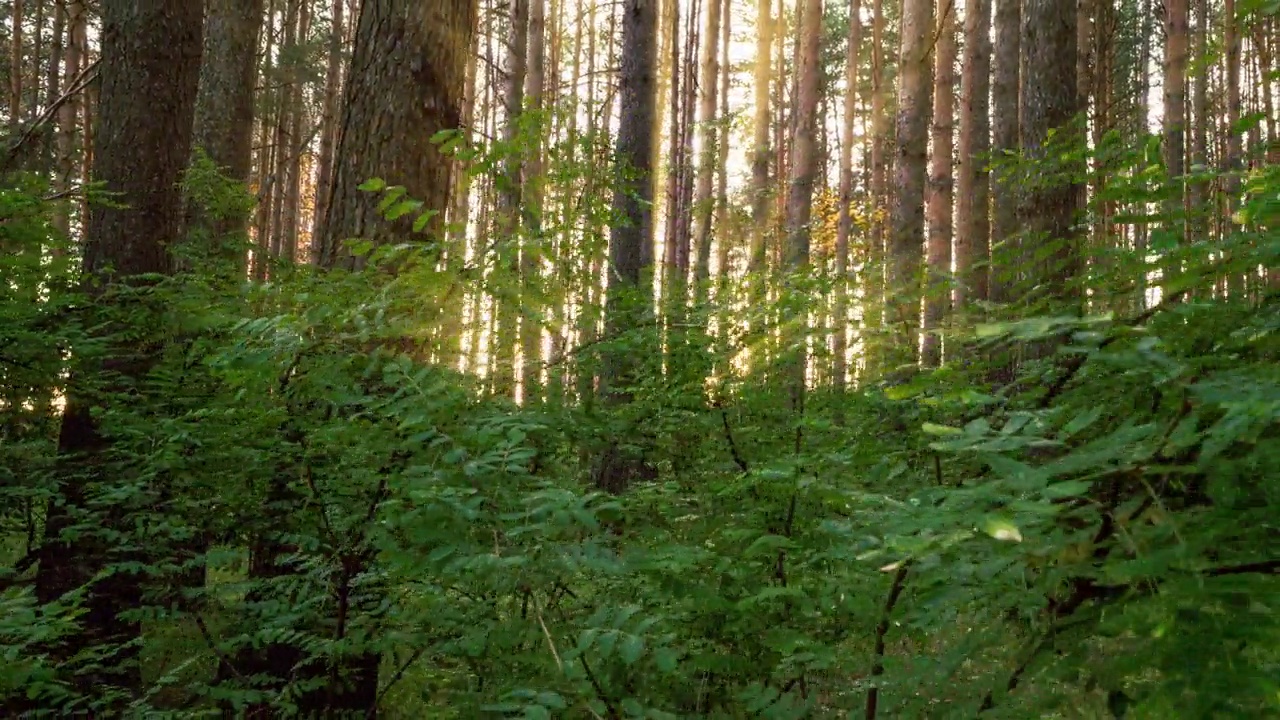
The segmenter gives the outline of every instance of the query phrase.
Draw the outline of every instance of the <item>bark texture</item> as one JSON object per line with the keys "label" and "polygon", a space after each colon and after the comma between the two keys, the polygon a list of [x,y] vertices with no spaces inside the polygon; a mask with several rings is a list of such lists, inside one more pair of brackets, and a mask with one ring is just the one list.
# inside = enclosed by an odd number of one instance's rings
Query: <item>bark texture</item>
{"label": "bark texture", "polygon": [[343,240],[364,237],[378,243],[410,239],[413,215],[396,222],[388,222],[377,214],[379,196],[359,190],[358,186],[373,177],[381,177],[390,185],[405,185],[409,197],[424,201],[424,209],[439,212],[425,230],[430,237],[439,237],[449,199],[453,165],[432,140],[438,132],[459,129],[464,88],[466,57],[476,25],[476,0],[442,0],[426,3],[409,0],[367,0],[362,5],[355,32],[352,69],[344,94],[344,113],[335,160],[333,184],[325,219],[317,238],[320,266],[360,268],[364,262],[343,249]]}
{"label": "bark texture", "polygon": [[1027,234],[1026,257],[1033,260],[1029,285],[1050,298],[1068,300],[1069,287],[1078,270],[1078,249],[1074,228],[1079,196],[1079,185],[1063,176],[1070,168],[1063,167],[1061,161],[1049,155],[1047,148],[1050,131],[1068,131],[1079,106],[1076,73],[1076,6],[1074,0],[1027,0],[1024,4],[1022,43],[1026,75],[1021,89],[1020,132],[1023,149],[1030,161],[1040,163],[1038,177],[1029,183],[1021,199],[1019,219]]}
{"label": "bark texture", "polygon": [[[208,0],[203,53],[194,123],[194,146],[203,150],[217,167],[229,177],[242,182],[248,182],[252,163],[252,135],[254,115],[254,92],[257,63],[258,40],[263,20],[263,0]],[[222,242],[233,235],[245,233],[249,219],[247,215],[214,218],[196,208],[192,218],[193,230],[206,232],[221,256],[241,264],[243,259],[238,242]]]}
{"label": "bark texture", "polygon": [[[179,182],[189,157],[202,42],[203,3],[156,0],[105,0],[102,4],[99,124],[92,173],[121,204],[94,205],[89,217],[84,252],[85,290],[107,305],[122,302],[105,291],[113,286],[137,283],[138,276],[170,271],[169,248],[179,238],[184,212]],[[95,530],[130,530],[129,510],[114,501],[94,503],[95,497],[121,488],[133,479],[119,476],[120,468],[108,468],[109,443],[90,407],[128,401],[124,390],[145,375],[160,348],[151,342],[125,346],[109,343],[104,354],[78,370],[87,378],[107,373],[117,379],[100,394],[84,395],[72,383],[58,443],[64,497],[49,507],[36,582],[36,597],[45,605],[82,586],[87,586],[79,626],[49,652],[55,658],[65,660],[87,651],[106,653],[93,664],[70,663],[71,682],[90,698],[102,699],[117,711],[115,690],[133,698],[141,681],[138,654],[139,623],[118,617],[121,612],[138,608],[143,578],[125,570],[96,578],[110,563],[143,559],[133,550],[117,550]],[[62,538],[63,531],[74,525],[87,526],[91,531],[70,543]],[[109,322],[96,331],[109,332],[116,328]]]}
{"label": "bark texture", "polygon": [[888,276],[887,321],[890,326],[889,369],[915,363],[917,355],[921,289],[920,276],[924,234],[924,204],[930,100],[930,52],[932,48],[932,3],[928,0],[904,0],[899,65],[899,88],[896,124],[896,164],[888,246]]}
{"label": "bark texture", "polygon": [[[610,338],[637,329],[652,312],[652,292],[645,276],[654,263],[652,218],[654,133],[656,118],[657,0],[625,0],[622,9],[622,35],[619,86],[620,119],[615,144],[616,176],[613,209],[617,219],[611,227],[605,329]],[[606,450],[596,471],[596,484],[606,491],[619,492],[646,471],[644,459],[624,450],[616,439]],[[622,403],[631,399],[626,389],[633,376],[636,356],[644,354],[632,346],[604,352],[600,389],[608,402]]]}
{"label": "bark texture", "polygon": [[990,150],[989,82],[990,74],[990,0],[970,0],[965,11],[965,35],[959,127],[959,160],[955,202],[956,212],[955,258],[957,283],[954,298],[956,310],[964,313],[973,302],[988,300],[988,276],[990,256],[990,235],[988,154]]}
{"label": "bark texture", "polygon": [[954,0],[943,0],[937,25],[935,52],[936,61],[933,92],[932,144],[927,195],[928,233],[926,250],[927,284],[924,306],[922,349],[922,360],[927,367],[935,367],[941,364],[943,348],[941,330],[943,321],[951,306],[951,280],[953,221],[953,174],[955,65],[957,50]]}

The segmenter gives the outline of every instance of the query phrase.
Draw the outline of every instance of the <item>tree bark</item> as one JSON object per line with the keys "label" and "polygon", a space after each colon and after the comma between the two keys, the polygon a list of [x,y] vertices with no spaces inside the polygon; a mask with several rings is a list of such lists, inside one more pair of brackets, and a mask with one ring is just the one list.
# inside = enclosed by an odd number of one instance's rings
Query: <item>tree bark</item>
{"label": "tree bark", "polygon": [[[497,238],[495,244],[497,260],[503,272],[500,283],[518,284],[521,225],[520,208],[523,197],[522,176],[524,148],[520,146],[520,130],[527,70],[529,23],[529,0],[508,0],[509,19],[505,70],[503,140],[505,144],[501,175],[497,179]],[[516,347],[518,343],[519,307],[519,292],[513,291],[495,297],[498,332],[496,336],[494,392],[501,395],[513,396],[516,389]]]}
{"label": "tree bark", "polygon": [[476,0],[442,0],[428,4],[404,0],[367,0],[363,3],[355,33],[352,69],[344,94],[344,113],[338,143],[331,196],[324,223],[317,237],[321,267],[361,268],[365,263],[342,248],[343,239],[363,237],[380,244],[410,237],[413,215],[391,223],[377,216],[378,196],[359,190],[358,186],[372,177],[381,177],[390,185],[405,185],[408,196],[423,201],[425,210],[437,212],[425,229],[428,237],[439,237],[448,203],[453,166],[432,141],[437,132],[459,129],[464,88],[466,56],[475,26]]}
{"label": "tree bark", "polygon": [[989,82],[990,75],[991,29],[989,0],[969,0],[965,13],[965,34],[959,136],[959,162],[956,195],[956,221],[955,254],[956,274],[955,307],[961,313],[968,311],[973,302],[987,301],[990,253],[989,176],[987,169],[990,149]]}
{"label": "tree bark", "polygon": [[[1163,93],[1164,97],[1163,116],[1164,145],[1166,169],[1178,193],[1170,201],[1166,210],[1168,225],[1180,239],[1186,240],[1186,227],[1184,214],[1186,184],[1183,178],[1185,174],[1186,132],[1187,117],[1185,93],[1189,27],[1188,0],[1164,0],[1165,12],[1165,48]],[[1166,271],[1177,270],[1166,263]]]}
{"label": "tree bark", "polygon": [[853,229],[852,205],[854,200],[854,175],[853,166],[854,122],[857,106],[861,33],[862,27],[860,0],[851,0],[844,75],[845,85],[842,108],[839,171],[839,200],[837,234],[834,252],[834,298],[832,332],[832,369],[833,391],[836,396],[835,409],[837,420],[843,421],[843,400],[847,379],[847,353],[849,270],[849,245]]}
{"label": "tree bark", "polygon": [[[332,172],[340,122],[340,110],[339,103],[345,68],[343,61],[343,41],[346,30],[345,9],[345,0],[333,0],[330,15],[330,28],[327,53],[325,83],[322,110],[315,191],[315,208],[312,231],[313,245],[318,235],[318,231],[326,215],[332,183]],[[320,255],[313,246],[311,257],[312,262],[317,262]]]}
{"label": "tree bark", "polygon": [[1028,257],[1045,258],[1030,269],[1029,286],[1037,287],[1051,299],[1067,302],[1080,309],[1080,298],[1072,283],[1079,270],[1079,251],[1074,225],[1079,195],[1079,183],[1061,176],[1070,169],[1061,166],[1062,161],[1048,154],[1050,131],[1068,131],[1078,109],[1078,93],[1076,73],[1076,9],[1074,0],[1025,0],[1024,6],[1022,46],[1026,63],[1020,108],[1020,136],[1028,161],[1039,163],[1043,177],[1031,183],[1022,197],[1019,218],[1035,251],[1026,253]]}
{"label": "tree bark", "polygon": [[890,325],[889,370],[915,364],[917,358],[921,287],[920,278],[924,229],[924,204],[929,114],[932,31],[932,3],[928,0],[904,0],[899,65],[899,103],[896,122],[896,160],[894,194],[891,210],[887,285],[889,289],[887,321]]}
{"label": "tree bark", "polygon": [[[753,274],[764,273],[766,260],[766,234],[770,219],[770,174],[772,109],[771,104],[771,70],[773,21],[771,17],[771,0],[758,0],[757,25],[757,38],[754,79],[754,138],[751,159],[751,176],[750,195],[752,206],[752,229],[747,270]],[[758,277],[754,282],[759,285]]]}
{"label": "tree bark", "polygon": [[10,84],[9,117],[11,142],[18,137],[22,120],[23,102],[24,44],[24,0],[12,0],[12,22],[10,36],[11,41],[9,78]]}
{"label": "tree bark", "polygon": [[543,154],[543,138],[546,119],[543,115],[546,58],[545,39],[545,0],[531,0],[528,33],[528,53],[525,95],[538,123],[536,134],[531,144],[523,182],[526,199],[524,212],[526,232],[522,237],[520,253],[521,303],[520,337],[521,353],[521,382],[523,399],[526,404],[539,401],[542,396],[541,382],[542,366],[542,324],[538,321],[542,311],[535,291],[538,281],[539,261],[542,254]]}
{"label": "tree bark", "polygon": [[[140,284],[139,276],[169,272],[171,265],[167,250],[180,236],[184,207],[179,182],[189,157],[201,51],[204,3],[157,0],[105,0],[102,4],[99,139],[92,174],[121,204],[94,206],[89,218],[84,256],[85,291],[107,304],[123,302],[105,291],[112,286]],[[120,612],[137,609],[143,577],[124,569],[98,577],[111,563],[143,560],[136,551],[118,549],[95,530],[128,532],[133,523],[129,508],[107,498],[133,481],[107,462],[111,444],[92,408],[130,403],[126,389],[144,378],[161,349],[154,343],[121,345],[116,334],[123,328],[94,324],[108,347],[101,357],[83,360],[78,372],[86,378],[104,374],[118,378],[100,394],[85,396],[71,383],[59,441],[59,472],[64,478],[62,500],[49,506],[36,581],[36,597],[45,605],[80,587],[86,588],[79,625],[49,651],[54,659],[67,660],[81,653],[95,653],[95,662],[83,666],[71,665],[71,682],[85,697],[103,699],[117,712],[140,691],[139,622],[120,618]],[[73,542],[63,539],[63,532],[74,526],[90,529]]]}
{"label": "tree bark", "polygon": [[[607,291],[606,336],[614,338],[639,328],[652,313],[652,292],[644,274],[653,266],[653,230],[652,221],[654,130],[656,115],[655,89],[657,16],[656,0],[624,0],[622,7],[622,36],[619,98],[620,118],[615,148],[616,176],[613,204],[616,220],[612,227],[609,248],[609,281]],[[617,405],[630,401],[629,385],[634,378],[637,356],[645,356],[631,342],[629,347],[613,349],[604,353],[600,387],[607,401]],[[595,476],[597,487],[610,492],[620,492],[645,472],[644,458],[624,451],[616,439],[605,452]]]}
{"label": "tree bark", "polygon": [[[822,0],[804,0],[802,21],[798,28],[800,41],[799,64],[796,70],[798,83],[795,112],[796,133],[792,141],[791,170],[787,207],[787,240],[783,258],[784,270],[791,281],[809,265],[813,192],[817,173],[816,133],[820,75],[819,54],[821,39],[823,8]],[[807,311],[801,308],[785,319],[784,326],[790,336],[784,344],[784,360],[793,418],[796,423],[797,446],[800,438],[799,423],[804,411],[807,358]],[[786,284],[794,289],[790,281]]]}
{"label": "tree bark", "polygon": [[[240,182],[248,183],[252,161],[252,142],[258,42],[263,20],[263,0],[208,0],[203,57],[194,120],[194,146],[204,151],[213,163],[229,177]],[[205,209],[192,206],[189,221],[191,230],[197,234],[206,234],[217,257],[234,264],[235,269],[242,274],[245,260],[243,246],[249,218],[247,214],[217,217],[209,215]]]}
{"label": "tree bark", "polygon": [[1006,303],[1012,300],[1018,271],[1016,258],[1018,245],[1017,192],[1008,165],[1020,150],[1019,125],[1020,50],[1021,36],[1021,0],[995,0],[995,33],[992,76],[992,138],[994,167],[992,177],[994,189],[990,249],[989,296],[993,302]]}
{"label": "tree bark", "polygon": [[716,124],[719,99],[720,64],[719,41],[721,22],[721,0],[707,0],[706,27],[703,35],[698,126],[702,144],[693,203],[695,222],[693,243],[696,250],[694,275],[696,303],[700,304],[706,300],[710,275],[712,217],[714,209],[713,186],[721,152],[718,128]]}
{"label": "tree bark", "polygon": [[943,355],[942,323],[951,307],[951,279],[953,220],[953,174],[955,65],[957,50],[954,0],[942,0],[941,15],[937,22],[936,53],[933,93],[932,143],[929,182],[926,197],[928,220],[928,231],[926,257],[927,281],[923,318],[922,359],[925,366],[936,367],[941,364]]}

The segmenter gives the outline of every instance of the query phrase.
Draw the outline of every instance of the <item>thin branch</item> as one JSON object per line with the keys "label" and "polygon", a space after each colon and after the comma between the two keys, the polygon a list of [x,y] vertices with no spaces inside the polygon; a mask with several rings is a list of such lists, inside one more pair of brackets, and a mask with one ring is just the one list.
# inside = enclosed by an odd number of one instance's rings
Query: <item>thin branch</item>
{"label": "thin branch", "polygon": [[101,61],[100,57],[95,59],[79,73],[69,86],[66,92],[47,106],[28,127],[20,137],[9,148],[4,164],[5,169],[9,168],[22,149],[50,119],[51,120],[60,108],[73,97],[82,91],[96,77]]}
{"label": "thin branch", "polygon": [[885,638],[889,629],[891,614],[904,588],[911,561],[903,561],[897,569],[891,588],[884,605],[881,618],[876,630],[875,640],[874,659],[870,674],[873,679],[868,692],[865,708],[865,720],[875,720],[878,710],[878,685],[874,683],[874,678],[883,675],[884,669],[883,661],[886,648]]}
{"label": "thin branch", "polygon": [[193,614],[194,620],[201,635],[210,649],[219,660],[222,665],[236,676],[240,680],[246,680],[245,676],[240,672],[226,655],[218,648],[201,615],[198,612]]}

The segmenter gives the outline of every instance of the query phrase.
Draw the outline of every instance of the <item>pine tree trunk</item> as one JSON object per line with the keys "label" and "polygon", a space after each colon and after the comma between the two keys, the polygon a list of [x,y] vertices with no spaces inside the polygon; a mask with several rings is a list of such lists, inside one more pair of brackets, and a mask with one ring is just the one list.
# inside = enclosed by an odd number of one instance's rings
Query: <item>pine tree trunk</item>
{"label": "pine tree trunk", "polygon": [[890,325],[889,370],[914,365],[917,359],[921,287],[920,278],[924,229],[924,201],[930,104],[930,56],[932,33],[932,3],[928,0],[904,0],[899,66],[899,89],[896,134],[897,153],[889,239],[887,321]]}
{"label": "pine tree trunk", "polygon": [[[1165,0],[1165,48],[1163,94],[1163,123],[1166,170],[1179,192],[1170,201],[1166,210],[1166,223],[1181,240],[1186,238],[1185,217],[1179,217],[1185,213],[1185,143],[1187,115],[1185,90],[1188,55],[1188,0]],[[1178,268],[1165,264],[1166,272],[1177,272]]]}
{"label": "pine tree trunk", "polygon": [[884,29],[885,21],[883,0],[873,0],[871,54],[870,155],[870,203],[871,213],[864,288],[864,334],[869,340],[869,350],[866,354],[864,375],[875,376],[883,367],[881,360],[886,348],[883,333],[886,304],[885,298],[887,267],[886,223],[889,206],[889,194],[887,152],[892,130],[887,110],[887,86],[885,74]]}
{"label": "pine tree trunk", "polygon": [[405,185],[408,196],[424,201],[424,208],[439,212],[425,230],[426,236],[438,236],[449,197],[453,167],[431,140],[438,132],[459,128],[464,90],[466,56],[475,26],[476,0],[447,0],[426,4],[402,0],[367,0],[363,5],[356,28],[351,75],[345,85],[343,122],[338,141],[332,193],[324,224],[317,238],[322,266],[363,267],[363,260],[349,255],[340,244],[346,238],[366,238],[378,243],[411,237],[412,215],[394,223],[383,220],[376,211],[380,198],[357,187],[372,177],[381,177],[390,185]]}
{"label": "pine tree trunk", "polygon": [[[523,193],[521,182],[523,148],[518,146],[520,123],[524,101],[524,90],[527,62],[529,22],[529,0],[508,0],[509,19],[505,70],[503,139],[506,144],[506,154],[503,159],[501,176],[498,180],[496,242],[498,263],[503,270],[502,283],[518,283],[520,235],[521,231],[520,209]],[[496,337],[494,388],[495,394],[513,396],[515,389],[519,315],[518,293],[508,292],[496,297],[498,333]]]}
{"label": "pine tree trunk", "polygon": [[[247,183],[251,172],[255,92],[258,42],[263,20],[263,0],[208,0],[204,48],[194,125],[194,146],[204,151],[215,165],[231,178]],[[208,215],[203,208],[191,207],[189,222],[193,234],[206,234],[218,257],[232,264],[238,274],[243,272],[244,262],[243,243],[248,221],[247,215],[216,217]]]}
{"label": "pine tree trunk", "polygon": [[995,0],[995,23],[992,77],[992,137],[994,169],[992,174],[993,196],[989,284],[990,300],[1005,304],[1014,298],[1017,271],[1018,224],[1017,215],[1017,190],[1006,166],[1020,149],[1018,112],[1019,106],[1021,20],[1021,0]]}
{"label": "pine tree trunk", "polygon": [[[169,272],[171,265],[166,249],[180,237],[184,206],[178,184],[189,157],[203,25],[203,2],[174,3],[163,0],[106,0],[102,3],[101,142],[93,162],[93,174],[122,204],[95,205],[88,222],[84,261],[85,290],[103,298],[106,286],[137,284],[139,276]],[[91,407],[129,403],[126,387],[143,378],[160,352],[159,341],[121,346],[117,337],[106,336],[107,348],[102,357],[80,359],[82,376],[113,375],[121,379],[92,398],[81,396],[71,383],[59,441],[59,472],[64,477],[62,501],[49,505],[36,580],[36,600],[46,605],[79,588],[86,588],[79,625],[48,650],[54,660],[67,660],[81,653],[92,653],[96,662],[70,665],[66,679],[85,696],[109,703],[101,711],[110,715],[140,693],[139,622],[121,618],[119,613],[138,609],[143,577],[126,569],[99,576],[112,562],[159,562],[102,537],[95,530],[131,532],[134,509],[109,498],[134,482],[109,466],[110,442]],[[75,525],[89,530],[71,542],[62,533]],[[108,324],[105,332],[116,333],[124,329]]]}
{"label": "pine tree trunk", "polygon": [[956,277],[955,306],[960,313],[968,312],[973,303],[988,300],[988,267],[990,260],[990,235],[988,154],[990,150],[989,82],[990,74],[990,4],[988,0],[971,0],[965,11],[965,34],[959,136],[959,162],[956,193],[956,223],[955,252]]}
{"label": "pine tree trunk", "polygon": [[[771,17],[771,0],[758,0],[757,27],[757,38],[754,79],[754,138],[751,159],[751,180],[750,195],[752,206],[752,229],[747,270],[754,275],[763,274],[766,264],[766,234],[770,221],[770,174],[772,110],[771,106],[772,76],[771,70],[773,21]],[[764,296],[758,289],[751,295],[755,300]],[[759,286],[762,282],[757,278],[754,282]]]}
{"label": "pine tree trunk", "polygon": [[[1243,155],[1241,135],[1237,128],[1242,110],[1240,80],[1241,61],[1240,22],[1237,13],[1235,0],[1224,0],[1225,83],[1226,103],[1225,129],[1226,135],[1225,172],[1225,222],[1230,222],[1229,218],[1234,213],[1240,190],[1240,175],[1243,170]],[[1242,297],[1245,285],[1237,272],[1227,276],[1227,288],[1229,296],[1234,299]]]}
{"label": "pine tree trunk", "polygon": [[955,61],[957,52],[954,0],[944,0],[941,9],[942,16],[938,20],[935,48],[936,54],[933,93],[932,141],[929,183],[926,196],[928,219],[928,231],[926,257],[927,281],[923,318],[922,361],[927,368],[941,365],[943,354],[942,323],[951,306],[951,278],[953,218],[953,154]]}
{"label": "pine tree trunk", "polygon": [[529,18],[527,74],[525,92],[529,107],[537,119],[538,131],[528,153],[529,160],[525,168],[524,190],[526,195],[524,213],[527,232],[523,235],[520,256],[520,275],[522,286],[520,329],[522,394],[525,404],[540,402],[542,395],[541,383],[542,365],[542,325],[539,318],[543,310],[536,299],[540,259],[543,253],[542,215],[543,209],[543,137],[546,120],[543,116],[546,60],[545,41],[545,0],[533,0]]}
{"label": "pine tree trunk", "polygon": [[[808,267],[810,258],[812,205],[817,168],[816,135],[820,74],[819,55],[822,25],[822,0],[804,0],[802,21],[798,28],[800,48],[796,76],[798,83],[795,110],[795,135],[792,140],[791,171],[787,204],[787,239],[783,259],[783,269],[788,276],[796,277]],[[801,308],[783,320],[790,336],[783,342],[785,371],[789,388],[792,414],[796,424],[796,452],[800,451],[800,420],[804,411],[805,385],[807,361],[807,311]]]}
{"label": "pine tree trunk", "polygon": [[[652,173],[654,151],[656,44],[657,14],[654,0],[624,0],[622,7],[622,35],[619,101],[621,111],[615,153],[618,165],[613,204],[617,219],[612,228],[609,249],[610,280],[607,291],[606,336],[614,337],[639,328],[651,313],[652,297],[644,275],[653,264]],[[633,340],[628,346],[604,353],[600,387],[607,401],[616,404],[628,402],[631,394],[626,388],[635,376],[636,358],[646,356]],[[595,476],[597,487],[610,492],[620,492],[645,471],[644,459],[624,450],[616,438],[604,453]]]}
{"label": "pine tree trunk", "polygon": [[720,58],[721,0],[707,0],[706,24],[703,38],[698,124],[702,145],[698,168],[697,183],[692,204],[695,220],[693,244],[696,249],[694,276],[696,304],[700,305],[707,299],[712,243],[711,229],[714,209],[713,186],[721,152],[719,140],[719,130],[716,124],[719,100]]}
{"label": "pine tree trunk", "polygon": [[851,0],[844,78],[845,84],[842,108],[839,171],[839,200],[837,234],[834,252],[834,300],[832,336],[832,354],[833,391],[836,397],[835,414],[838,422],[843,422],[843,398],[846,386],[847,366],[848,301],[849,281],[849,245],[853,229],[852,205],[854,200],[853,148],[859,72],[860,46],[862,25],[860,0]]}
{"label": "pine tree trunk", "polygon": [[[1051,131],[1067,132],[1078,108],[1078,90],[1076,74],[1076,12],[1074,0],[1025,0],[1022,43],[1026,73],[1021,92],[1020,133],[1024,151],[1030,161],[1044,163],[1045,172],[1057,174],[1063,171],[1058,158],[1049,156],[1047,145]],[[1028,285],[1037,287],[1051,299],[1066,302],[1079,309],[1081,299],[1072,284],[1079,270],[1079,248],[1074,226],[1080,189],[1077,183],[1059,179],[1055,182],[1034,182],[1022,197],[1019,219],[1027,233],[1028,243],[1049,248],[1047,252],[1039,249],[1027,255],[1045,258],[1042,264],[1028,269],[1032,276]]]}
{"label": "pine tree trunk", "polygon": [[[330,29],[328,42],[325,81],[321,120],[320,143],[317,158],[315,205],[312,231],[313,245],[318,237],[318,231],[327,211],[332,183],[332,171],[339,127],[340,109],[339,104],[344,72],[342,48],[346,30],[345,9],[346,0],[333,0],[330,16]],[[318,262],[319,254],[314,247],[310,258],[313,263]]]}
{"label": "pine tree trunk", "polygon": [[9,116],[11,138],[17,138],[22,123],[23,105],[24,42],[24,0],[12,0],[12,23],[10,35],[11,44],[9,77],[10,83]]}

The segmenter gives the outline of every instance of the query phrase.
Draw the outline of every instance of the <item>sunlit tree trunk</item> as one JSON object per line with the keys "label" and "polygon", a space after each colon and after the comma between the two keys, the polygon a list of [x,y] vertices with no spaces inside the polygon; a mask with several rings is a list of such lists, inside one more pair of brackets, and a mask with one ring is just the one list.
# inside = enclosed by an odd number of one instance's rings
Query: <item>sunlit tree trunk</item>
{"label": "sunlit tree trunk", "polygon": [[839,201],[837,234],[834,252],[834,293],[832,339],[832,382],[836,401],[835,410],[837,419],[843,419],[843,397],[846,385],[847,367],[847,354],[849,270],[849,245],[853,227],[852,205],[854,200],[854,172],[853,168],[854,122],[857,106],[861,33],[862,27],[860,0],[851,0],[844,75],[845,85],[842,108],[839,168]]}
{"label": "sunlit tree trunk", "polygon": [[[1189,29],[1188,0],[1164,0],[1165,12],[1165,46],[1163,90],[1163,124],[1166,171],[1173,180],[1173,187],[1180,191],[1172,198],[1166,209],[1168,226],[1181,238],[1185,238],[1185,224],[1178,216],[1184,213],[1184,198],[1185,184],[1182,178],[1185,174],[1186,124],[1187,119],[1185,86],[1188,55],[1188,35]],[[1174,267],[1166,264],[1166,271],[1177,271]]]}
{"label": "sunlit tree trunk", "polygon": [[[656,118],[656,95],[655,91],[657,14],[655,0],[624,0],[622,11],[621,67],[619,77],[620,122],[615,147],[616,172],[613,206],[617,219],[611,229],[605,331],[610,338],[638,329],[652,313],[652,291],[646,276],[653,263],[653,221],[652,217],[654,133]],[[601,379],[602,392],[610,403],[618,404],[631,401],[630,383],[634,380],[638,357],[646,357],[633,340],[624,347],[604,352]],[[644,459],[624,450],[616,438],[605,452],[595,477],[597,487],[612,492],[623,491],[644,468]]]}
{"label": "sunlit tree trunk", "polygon": [[926,367],[935,367],[941,364],[943,350],[942,323],[951,306],[951,277],[953,218],[953,183],[954,105],[955,64],[957,51],[955,10],[953,0],[943,0],[937,24],[933,94],[932,141],[928,186],[926,196],[928,231],[926,256],[927,280],[923,317],[922,360]]}
{"label": "sunlit tree trunk", "polygon": [[543,252],[542,218],[543,206],[543,137],[546,120],[543,115],[546,57],[545,44],[546,0],[531,0],[528,31],[526,95],[529,110],[533,113],[539,128],[530,145],[523,183],[525,197],[524,212],[526,231],[522,237],[520,252],[521,306],[520,331],[521,361],[521,382],[524,401],[529,403],[541,400],[542,350],[542,325],[538,318],[542,312],[541,302],[536,300],[540,257]]}
{"label": "sunlit tree trunk", "polygon": [[[766,260],[766,235],[771,213],[770,192],[771,127],[772,117],[771,101],[772,85],[771,63],[773,42],[772,38],[773,22],[771,15],[771,0],[758,0],[756,51],[754,62],[754,109],[750,196],[752,205],[752,224],[748,263],[748,271],[757,275],[764,272]],[[758,287],[751,297],[758,299],[762,297]]]}
{"label": "sunlit tree trunk", "polygon": [[[312,231],[313,245],[319,228],[326,214],[332,183],[332,172],[341,110],[339,106],[344,71],[343,62],[343,44],[346,31],[345,0],[333,0],[330,15],[324,91],[319,136],[320,142],[317,157],[315,208]],[[313,263],[319,260],[317,248],[313,246],[310,259]]]}
{"label": "sunlit tree trunk", "polygon": [[[518,282],[518,271],[521,228],[520,208],[523,197],[522,172],[524,148],[518,145],[524,101],[524,90],[527,71],[529,24],[529,0],[508,0],[509,21],[506,49],[503,134],[505,150],[500,177],[496,178],[498,192],[497,199],[496,253],[501,275],[500,283],[510,285]],[[516,347],[518,340],[519,306],[518,293],[514,288],[508,288],[496,298],[498,333],[496,337],[494,391],[500,395],[511,395],[515,389],[516,367]]]}
{"label": "sunlit tree trunk", "polygon": [[962,77],[956,197],[955,263],[957,280],[954,300],[957,311],[964,313],[970,311],[973,303],[987,300],[990,256],[990,235],[988,154],[990,150],[990,119],[989,110],[991,31],[989,0],[970,0],[965,9],[964,31],[965,35]]}
{"label": "sunlit tree trunk", "polygon": [[996,302],[1008,302],[1012,299],[1018,271],[1016,264],[1018,226],[1017,213],[1017,189],[1007,168],[1003,167],[1020,148],[1018,127],[1021,20],[1021,0],[995,0],[995,22],[992,79],[992,143],[996,167],[992,175],[993,197],[991,237],[990,299]]}
{"label": "sunlit tree trunk", "polygon": [[[263,93],[262,108],[258,122],[256,191],[258,203],[254,220],[253,266],[252,271],[254,279],[260,281],[265,280],[269,263],[272,209],[278,178],[276,174],[276,157],[280,150],[272,140],[272,129],[275,116],[280,110],[274,93]],[[267,82],[275,81],[276,63],[275,59],[277,0],[269,0],[264,28],[265,38],[261,76]]]}
{"label": "sunlit tree trunk", "polygon": [[[719,85],[720,90],[717,164],[717,191],[715,229],[717,253],[717,299],[727,302],[728,298],[724,297],[730,275],[730,254],[731,240],[728,227],[729,204],[728,199],[729,115],[729,97],[731,68],[730,53],[732,42],[732,0],[722,0],[721,42],[720,61],[721,75]],[[722,301],[722,307],[728,307]]]}
{"label": "sunlit tree trunk", "polygon": [[715,208],[713,194],[713,184],[722,152],[716,123],[719,100],[720,58],[721,0],[707,0],[706,24],[702,44],[701,72],[698,126],[702,144],[698,167],[697,182],[692,205],[695,221],[693,244],[696,249],[694,278],[696,298],[699,304],[706,300],[710,275],[713,212]]}
{"label": "sunlit tree trunk", "polygon": [[887,303],[890,344],[887,350],[890,361],[887,369],[916,364],[919,341],[921,282],[920,276],[924,235],[924,201],[930,104],[930,82],[932,38],[932,3],[928,0],[904,0],[899,63],[899,85],[896,127],[896,153],[894,195],[891,206],[887,283],[889,290]]}

